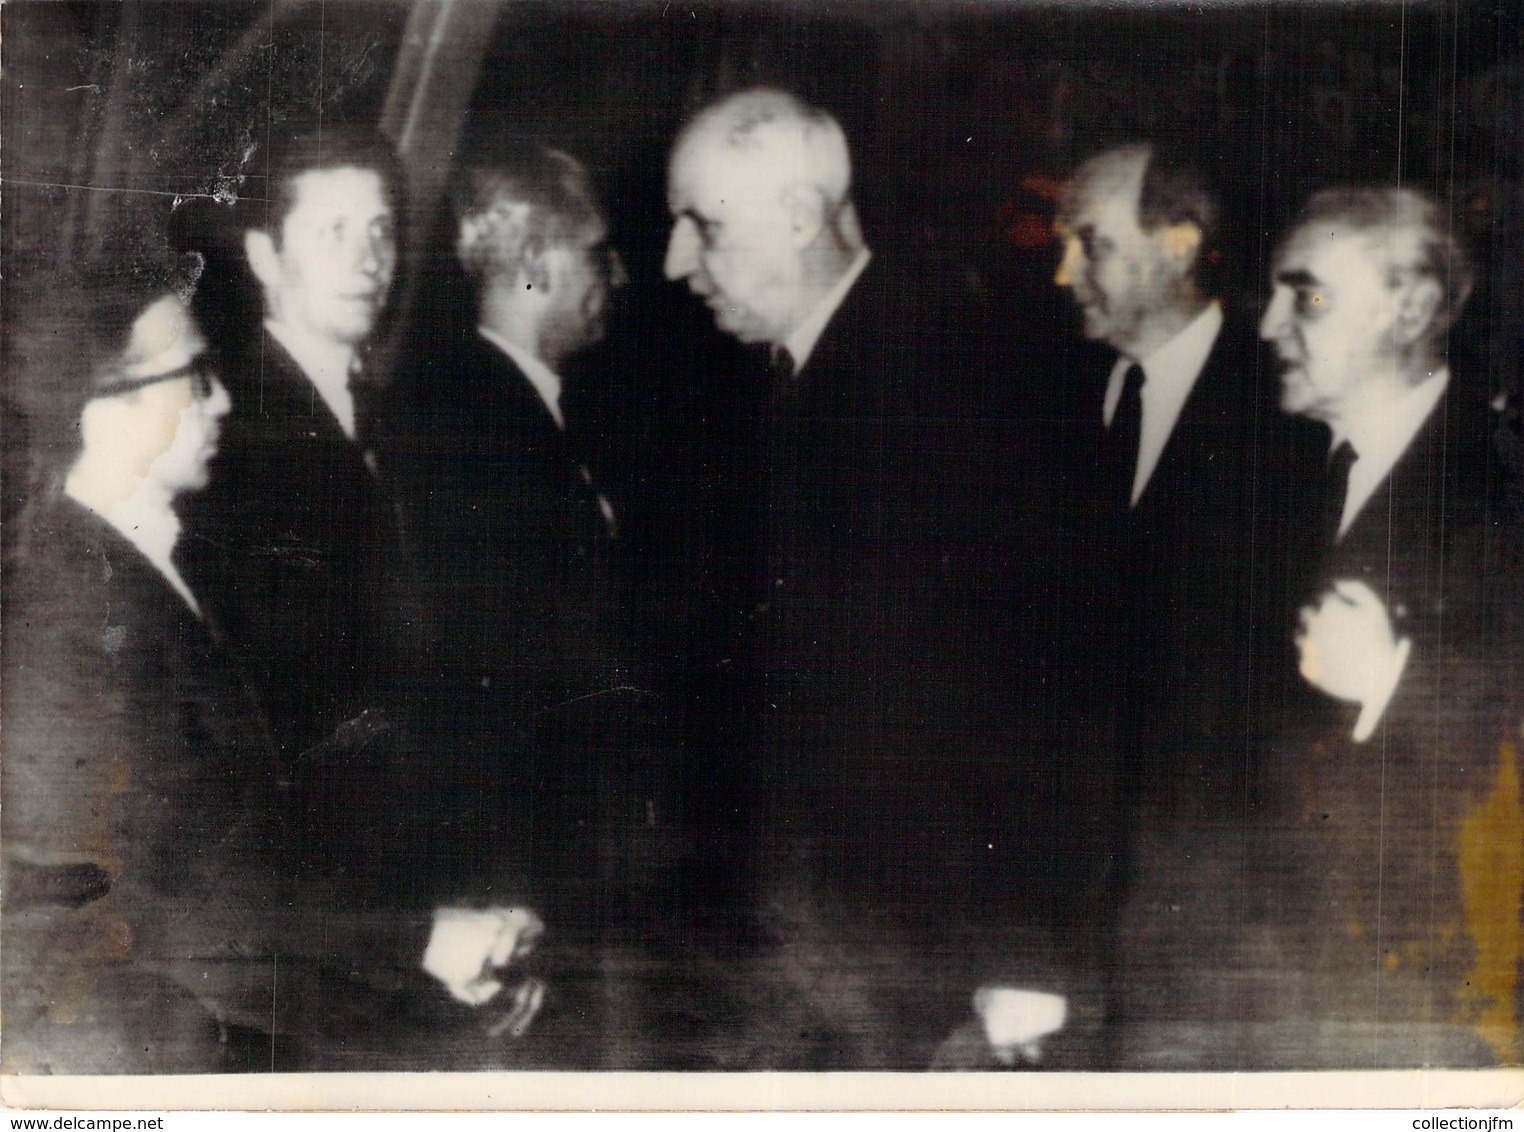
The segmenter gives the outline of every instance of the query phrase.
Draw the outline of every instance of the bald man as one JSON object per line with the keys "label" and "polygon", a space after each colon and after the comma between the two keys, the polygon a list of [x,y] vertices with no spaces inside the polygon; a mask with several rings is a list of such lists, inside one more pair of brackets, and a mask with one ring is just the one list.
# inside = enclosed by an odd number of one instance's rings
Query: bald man
{"label": "bald man", "polygon": [[1280,404],[1320,424],[1329,485],[1303,505],[1324,526],[1299,630],[1300,676],[1274,712],[1256,721],[1256,760],[1244,764],[1242,797],[1191,823],[1177,822],[1163,851],[1144,861],[1122,932],[1120,1059],[1128,1070],[1250,1070],[1461,1067],[1517,1058],[1517,1027],[1495,1021],[1512,1014],[1520,905],[1519,868],[1489,857],[1484,842],[1520,859],[1519,786],[1514,752],[1520,719],[1518,531],[1498,521],[1488,498],[1500,482],[1484,390],[1447,365],[1446,336],[1468,293],[1472,273],[1442,211],[1413,190],[1360,188],[1319,192],[1280,243],[1271,266],[1271,298],[1259,329],[1281,365]]}
{"label": "bald man", "polygon": [[[840,1004],[860,989],[862,1010],[842,1025],[848,1034],[802,1067],[911,1068],[929,1065],[936,1044],[967,1012],[975,982],[969,926],[993,927],[1009,904],[982,903],[979,878],[1004,839],[990,835],[1000,744],[979,715],[989,700],[979,692],[997,666],[982,662],[960,591],[966,542],[960,532],[971,481],[956,463],[968,450],[957,430],[963,389],[973,378],[958,309],[942,301],[937,277],[899,273],[866,245],[852,196],[852,169],[845,136],[834,118],[789,93],[760,88],[733,94],[701,112],[677,138],[668,173],[673,225],[664,268],[710,308],[718,326],[769,362],[772,383],[760,407],[755,509],[748,519],[759,549],[748,592],[736,595],[739,649],[714,663],[746,667],[750,681],[732,744],[715,757],[743,761],[729,804],[715,818],[717,854],[739,835],[751,840],[754,874],[733,897],[756,898],[746,887],[758,882],[770,908],[796,908],[795,922],[767,921],[775,935],[812,941],[841,979]],[[926,956],[952,952],[958,961],[928,964]]]}
{"label": "bald man", "polygon": [[1209,779],[1230,757],[1244,730],[1254,625],[1261,608],[1255,596],[1286,574],[1272,552],[1284,551],[1289,536],[1279,523],[1288,502],[1311,495],[1317,483],[1315,436],[1278,411],[1253,331],[1233,318],[1211,283],[1220,209],[1199,169],[1180,155],[1144,142],[1102,152],[1084,163],[1065,186],[1056,227],[1064,253],[1054,283],[1068,291],[1082,315],[1085,336],[1115,352],[1111,366],[1094,375],[1085,391],[1086,442],[1080,447],[1091,474],[1079,502],[1095,523],[1083,551],[1115,603],[1101,620],[1120,667],[1097,698],[1111,696],[1130,777],[1184,774]]}

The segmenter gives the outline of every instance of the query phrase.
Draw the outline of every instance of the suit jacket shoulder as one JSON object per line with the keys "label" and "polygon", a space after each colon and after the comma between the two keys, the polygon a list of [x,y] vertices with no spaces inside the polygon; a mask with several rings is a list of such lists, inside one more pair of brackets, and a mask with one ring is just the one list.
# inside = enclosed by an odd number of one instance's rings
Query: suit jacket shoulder
{"label": "suit jacket shoulder", "polygon": [[935,415],[957,378],[971,379],[973,333],[969,314],[950,298],[918,281],[906,267],[875,254],[828,323],[798,378],[806,387],[825,387],[859,411],[875,409],[893,414]]}
{"label": "suit jacket shoulder", "polygon": [[1330,559],[1330,569],[1376,569],[1376,562],[1392,557],[1403,572],[1427,567],[1424,548],[1437,548],[1443,538],[1486,523],[1494,510],[1494,495],[1500,479],[1500,460],[1494,444],[1492,415],[1484,393],[1461,374],[1453,374],[1445,394],[1336,547]]}
{"label": "suit jacket shoulder", "polygon": [[452,602],[440,609],[442,654],[466,687],[489,688],[491,709],[506,715],[499,723],[520,724],[549,708],[612,686],[623,650],[617,633],[611,539],[590,477],[529,379],[509,356],[475,332],[421,390],[418,417],[426,422],[429,439],[420,455],[417,478],[427,489],[409,493],[414,526],[429,533],[423,542],[431,576]]}
{"label": "suit jacket shoulder", "polygon": [[280,741],[292,754],[320,740],[339,724],[391,695],[377,683],[399,670],[382,651],[406,651],[413,643],[403,630],[407,557],[392,497],[360,446],[346,436],[313,385],[281,345],[267,334],[247,351],[232,355],[224,369],[235,405],[225,421],[207,489],[180,504],[186,527],[178,554],[188,581],[214,614],[251,679]]}

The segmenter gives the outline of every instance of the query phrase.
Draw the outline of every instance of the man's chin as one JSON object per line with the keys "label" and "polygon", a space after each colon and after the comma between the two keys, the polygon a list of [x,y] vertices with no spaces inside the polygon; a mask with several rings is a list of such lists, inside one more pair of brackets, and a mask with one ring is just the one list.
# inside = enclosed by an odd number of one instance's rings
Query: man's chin
{"label": "man's chin", "polygon": [[1283,388],[1278,401],[1280,409],[1285,413],[1291,415],[1310,415],[1316,404],[1316,400],[1300,390]]}
{"label": "man's chin", "polygon": [[369,303],[361,304],[352,304],[346,309],[335,311],[329,323],[330,336],[337,341],[343,341],[349,344],[357,344],[370,336],[380,320],[381,309]]}
{"label": "man's chin", "polygon": [[176,480],[165,484],[170,497],[174,498],[203,491],[210,485],[211,477],[209,469],[203,469],[198,472],[188,472]]}
{"label": "man's chin", "polygon": [[328,336],[335,342],[350,346],[357,346],[371,336],[376,326],[376,318],[362,320],[353,320],[333,325]]}
{"label": "man's chin", "polygon": [[754,319],[749,319],[731,308],[713,307],[715,322],[718,329],[746,345],[762,345],[771,343],[774,339],[768,329],[759,325]]}
{"label": "man's chin", "polygon": [[1082,309],[1083,331],[1085,338],[1091,341],[1106,341],[1108,328],[1102,315],[1089,309]]}

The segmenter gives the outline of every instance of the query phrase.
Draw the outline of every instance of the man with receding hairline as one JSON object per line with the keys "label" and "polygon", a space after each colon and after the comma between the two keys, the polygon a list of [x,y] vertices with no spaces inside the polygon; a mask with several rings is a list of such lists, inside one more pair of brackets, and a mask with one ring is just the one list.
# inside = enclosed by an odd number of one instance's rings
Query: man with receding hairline
{"label": "man with receding hairline", "polygon": [[[588,171],[571,154],[538,145],[501,149],[491,164],[462,170],[455,193],[456,254],[473,290],[475,326],[459,347],[428,360],[417,417],[431,437],[421,489],[412,493],[421,550],[441,591],[450,595],[437,655],[449,685],[442,724],[481,751],[478,796],[495,789],[494,804],[539,811],[536,860],[558,860],[558,881],[586,886],[599,879],[592,858],[551,851],[591,844],[597,797],[612,798],[650,744],[626,725],[647,684],[633,676],[616,583],[617,517],[582,455],[579,422],[564,409],[566,363],[604,338],[606,311],[626,278]],[[604,860],[628,878],[631,862]],[[575,900],[579,912],[603,901]]]}
{"label": "man with receding hairline", "polygon": [[[1220,207],[1200,169],[1184,155],[1152,142],[1105,150],[1081,164],[1063,188],[1055,228],[1063,252],[1054,280],[1080,308],[1085,337],[1114,351],[1111,362],[1079,377],[1078,424],[1067,445],[1073,542],[1064,590],[1074,603],[1059,627],[1061,698],[1069,705],[1070,825],[1073,916],[1102,928],[1091,937],[1099,966],[1148,969],[1155,961],[1154,909],[1231,901],[1234,891],[1197,871],[1179,843],[1241,801],[1252,773],[1251,723],[1259,698],[1272,698],[1286,642],[1269,624],[1282,613],[1288,566],[1299,557],[1295,507],[1316,485],[1313,440],[1275,409],[1258,343],[1221,300],[1216,284]],[[1116,936],[1103,922],[1118,915]]]}
{"label": "man with receding hairline", "polygon": [[673,218],[664,271],[709,306],[719,329],[757,350],[772,379],[758,412],[757,471],[748,523],[758,547],[747,590],[733,595],[736,646],[711,662],[722,673],[739,672],[727,740],[715,742],[712,776],[723,779],[708,831],[715,860],[745,842],[750,866],[711,896],[760,914],[764,934],[799,946],[829,973],[833,994],[812,997],[819,1047],[799,1051],[799,1068],[921,1068],[931,1063],[936,1043],[965,1019],[986,960],[1011,961],[1017,947],[1001,934],[1019,920],[1020,892],[994,899],[982,888],[992,854],[1010,848],[988,825],[1002,751],[977,688],[993,666],[979,652],[966,598],[963,528],[973,481],[957,462],[969,454],[958,406],[975,378],[963,322],[942,278],[901,273],[867,246],[852,195],[852,169],[844,132],[831,116],[784,91],[754,88],[725,97],[697,114],[674,143],[667,194]]}
{"label": "man with receding hairline", "polygon": [[1196,167],[1178,154],[1144,142],[1104,151],[1084,163],[1065,186],[1056,227],[1064,251],[1054,282],[1069,292],[1083,315],[1085,336],[1116,351],[1115,363],[1087,396],[1090,436],[1078,455],[1091,472],[1079,504],[1095,521],[1087,551],[1101,587],[1115,595],[1104,630],[1121,665],[1098,695],[1113,701],[1134,775],[1199,768],[1205,747],[1227,747],[1242,734],[1254,612],[1251,587],[1267,584],[1253,557],[1277,531],[1270,520],[1304,458],[1307,441],[1276,409],[1260,376],[1262,363],[1253,333],[1230,318],[1213,285],[1220,207]]}
{"label": "man with receding hairline", "polygon": [[1410,188],[1335,188],[1315,194],[1277,248],[1271,266],[1272,293],[1259,330],[1280,361],[1281,405],[1326,427],[1327,474],[1318,565],[1304,594],[1296,640],[1306,695],[1286,712],[1273,743],[1266,811],[1275,819],[1270,844],[1285,986],[1298,991],[1295,1022],[1319,1035],[1305,1064],[1367,1068],[1485,1064],[1517,1057],[1517,1042],[1482,1021],[1518,999],[1493,973],[1515,968],[1517,934],[1524,884],[1478,852],[1477,838],[1514,847],[1524,841],[1514,744],[1524,710],[1520,631],[1520,532],[1496,508],[1504,479],[1485,384],[1450,362],[1449,336],[1472,288],[1472,266],[1443,209]]}
{"label": "man with receding hairline", "polygon": [[1259,328],[1281,365],[1280,403],[1320,426],[1326,485],[1301,503],[1316,530],[1311,559],[1289,593],[1288,615],[1276,621],[1289,644],[1298,602],[1297,659],[1279,700],[1256,719],[1242,796],[1213,820],[1181,831],[1179,884],[1134,909],[1126,939],[1137,945],[1116,984],[1125,1003],[1122,1064],[1136,1070],[1378,1069],[1476,1066],[1516,1057],[1516,1031],[1488,1022],[1513,1008],[1521,886],[1482,846],[1524,844],[1514,744],[1521,718],[1519,531],[1498,521],[1491,500],[1500,478],[1485,393],[1447,365],[1447,335],[1470,289],[1470,264],[1435,204],[1411,189],[1332,189],[1315,195],[1277,247],[1271,268],[1272,293]]}
{"label": "man with receding hairline", "polygon": [[760,90],[741,93],[710,108],[685,128],[674,148],[668,200],[675,219],[663,270],[670,280],[683,280],[713,310],[719,328],[747,344],[765,344],[775,352],[788,349],[794,370],[803,371],[822,330],[870,259],[850,195],[850,161],[842,129],[829,116],[780,91]]}

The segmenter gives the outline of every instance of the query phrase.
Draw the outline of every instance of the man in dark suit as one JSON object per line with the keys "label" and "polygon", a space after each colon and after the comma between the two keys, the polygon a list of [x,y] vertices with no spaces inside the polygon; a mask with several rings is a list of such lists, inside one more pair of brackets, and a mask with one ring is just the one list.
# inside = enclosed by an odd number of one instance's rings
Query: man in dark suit
{"label": "man in dark suit", "polygon": [[[190,1072],[322,1065],[318,1049],[344,1049],[371,1065],[429,1063],[394,1030],[377,1050],[373,1028],[407,1019],[437,1026],[425,1043],[452,1026],[450,1000],[420,977],[421,964],[465,1004],[493,999],[492,953],[505,958],[540,930],[528,909],[423,908],[417,918],[349,919],[338,908],[348,884],[293,848],[285,833],[294,795],[262,718],[208,611],[173,562],[181,525],[171,506],[176,496],[203,486],[229,402],[194,320],[161,275],[125,272],[81,306],[59,299],[37,340],[59,330],[86,338],[84,380],[61,380],[51,355],[35,359],[48,376],[42,421],[78,421],[74,444],[55,445],[65,473],[31,512],[6,624],[4,809],[6,1066],[20,1072]],[[476,1028],[464,1044],[491,1045]]]}
{"label": "man in dark suit", "polygon": [[432,400],[431,413],[440,435],[454,443],[454,459],[439,466],[448,495],[430,510],[451,527],[442,541],[454,569],[464,570],[460,623],[466,635],[467,683],[490,684],[506,726],[522,726],[575,699],[612,691],[625,682],[613,642],[613,585],[610,573],[615,514],[578,455],[562,406],[564,364],[573,354],[602,340],[604,308],[625,277],[584,169],[567,154],[536,148],[489,169],[467,171],[457,205],[459,257],[477,292],[477,327],[458,358],[452,358],[449,384]]}
{"label": "man in dark suit", "polygon": [[564,367],[571,357],[603,340],[605,308],[626,279],[587,172],[573,157],[555,150],[533,146],[502,154],[494,165],[463,172],[457,197],[457,255],[475,290],[476,325],[462,346],[430,365],[415,417],[425,425],[411,503],[433,586],[451,599],[443,608],[438,655],[452,690],[443,705],[459,735],[481,754],[482,766],[501,771],[495,786],[527,825],[542,862],[569,853],[554,866],[559,886],[605,885],[612,894],[651,868],[634,841],[608,842],[596,862],[586,856],[599,826],[651,829],[658,816],[654,798],[633,788],[642,774],[649,783],[658,749],[650,684],[634,662],[617,588],[615,513],[581,456],[575,424],[563,412]]}
{"label": "man in dark suit", "polygon": [[[1284,633],[1269,631],[1305,541],[1298,534],[1293,503],[1315,490],[1313,439],[1275,409],[1254,335],[1230,322],[1209,281],[1218,228],[1218,205],[1198,171],[1178,156],[1143,143],[1103,152],[1080,167],[1064,189],[1057,226],[1064,252],[1054,282],[1070,291],[1083,313],[1085,335],[1117,352],[1114,363],[1080,397],[1068,450],[1073,485],[1065,525],[1070,552],[1064,559],[1066,615],[1058,619],[1060,685],[1070,710],[1066,812],[1071,812],[1077,919],[1097,922],[1092,960],[1115,977],[1114,1022],[1129,1026],[1157,1003],[1131,1000],[1129,970],[1156,964],[1151,908],[1175,905],[1180,887],[1219,895],[1211,884],[1193,878],[1182,843],[1241,799],[1253,764],[1249,727],[1257,702],[1274,696],[1265,682],[1283,670]],[[1111,908],[1125,910],[1115,937],[1106,923]]]}
{"label": "man in dark suit", "polygon": [[363,349],[385,308],[395,268],[397,162],[383,140],[335,129],[277,140],[254,166],[265,191],[251,191],[239,206],[242,259],[261,297],[262,326],[232,326],[222,347],[224,371],[234,402],[210,485],[189,510],[185,566],[212,604],[288,759],[329,736],[341,724],[393,702],[418,662],[404,642],[409,631],[398,579],[406,561],[395,507],[384,478],[383,454],[373,444],[373,376],[365,373]]}
{"label": "man in dark suit", "polygon": [[[1279,950],[1274,993],[1264,993],[1260,1016],[1298,1036],[1281,1064],[1350,1067],[1484,1064],[1518,1059],[1515,968],[1521,904],[1520,844],[1524,844],[1516,750],[1522,703],[1519,530],[1500,519],[1501,466],[1485,389],[1447,367],[1447,335],[1471,289],[1471,268],[1442,211],[1410,189],[1335,189],[1316,194],[1282,242],[1272,265],[1273,294],[1259,330],[1282,362],[1282,405],[1328,427],[1329,441],[1321,562],[1298,631],[1301,674],[1310,686],[1276,731],[1265,775],[1262,821],[1264,921]],[[1262,1043],[1252,1050],[1264,1064],[1277,1053]]]}
{"label": "man in dark suit", "polygon": [[758,350],[772,385],[758,411],[757,466],[748,519],[756,554],[745,591],[733,595],[736,650],[715,661],[736,676],[726,726],[712,747],[727,808],[711,816],[715,841],[746,844],[751,872],[738,883],[770,933],[804,950],[829,986],[809,993],[825,1017],[804,1027],[817,1043],[800,1051],[801,1067],[925,1067],[936,1045],[966,1014],[985,963],[1014,961],[1001,934],[1009,902],[985,902],[983,879],[1000,741],[981,725],[981,690],[991,671],[974,647],[959,585],[963,548],[956,541],[968,484],[953,471],[960,456],[958,381],[969,380],[960,321],[928,288],[894,269],[867,247],[854,206],[847,141],[835,119],[790,94],[764,89],[739,92],[703,110],[677,138],[669,168],[669,202],[674,219],[664,270],[709,305],[719,328]]}
{"label": "man in dark suit", "polygon": [[1075,450],[1087,470],[1077,503],[1093,520],[1080,544],[1095,592],[1111,599],[1101,632],[1118,665],[1092,699],[1111,703],[1126,734],[1128,776],[1211,773],[1208,763],[1242,736],[1257,593],[1277,580],[1268,545],[1283,533],[1270,522],[1306,473],[1309,434],[1276,411],[1254,335],[1228,320],[1209,280],[1217,239],[1218,205],[1193,166],[1148,144],[1102,152],[1082,166],[1067,185],[1057,226],[1065,252],[1054,281],[1070,291],[1084,315],[1086,336],[1116,350],[1116,361],[1089,398]]}

